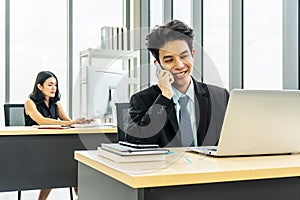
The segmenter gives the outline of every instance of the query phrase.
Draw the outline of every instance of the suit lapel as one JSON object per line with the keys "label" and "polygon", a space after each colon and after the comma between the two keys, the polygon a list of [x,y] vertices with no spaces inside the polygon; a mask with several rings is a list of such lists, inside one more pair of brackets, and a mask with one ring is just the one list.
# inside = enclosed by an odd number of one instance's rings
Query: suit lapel
{"label": "suit lapel", "polygon": [[209,102],[209,95],[207,91],[205,90],[204,85],[200,83],[195,81],[192,79],[194,82],[195,94],[195,111],[197,130],[197,138],[198,146],[202,146],[201,145],[203,142],[206,135],[207,125],[209,118],[209,109],[210,111]]}

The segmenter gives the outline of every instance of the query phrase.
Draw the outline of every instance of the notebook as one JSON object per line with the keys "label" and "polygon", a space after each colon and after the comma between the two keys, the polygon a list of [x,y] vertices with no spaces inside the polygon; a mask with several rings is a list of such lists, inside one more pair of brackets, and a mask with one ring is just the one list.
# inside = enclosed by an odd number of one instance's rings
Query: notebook
{"label": "notebook", "polygon": [[165,154],[169,153],[169,151],[168,149],[156,147],[157,148],[135,148],[127,146],[122,145],[119,143],[101,143],[101,148],[103,149],[119,155],[124,156],[144,155],[154,155]]}
{"label": "notebook", "polygon": [[113,161],[121,163],[136,162],[140,162],[165,161],[166,159],[166,153],[162,154],[158,154],[154,155],[150,154],[139,154],[135,155],[135,154],[128,156],[123,156],[119,154],[106,150],[100,147],[97,147],[97,149],[98,155],[104,157]]}
{"label": "notebook", "polygon": [[209,155],[216,156],[232,156],[255,155],[278,154],[300,153],[300,91],[284,90],[247,90],[237,89],[232,91],[230,97],[224,119],[220,136],[219,142],[217,147],[215,146],[190,147],[190,150]]}

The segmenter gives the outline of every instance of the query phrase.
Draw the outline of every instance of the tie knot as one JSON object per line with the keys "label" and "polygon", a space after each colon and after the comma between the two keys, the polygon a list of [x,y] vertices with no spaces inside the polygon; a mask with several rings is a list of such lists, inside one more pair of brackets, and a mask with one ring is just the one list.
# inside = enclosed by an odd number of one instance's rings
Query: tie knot
{"label": "tie knot", "polygon": [[186,107],[189,99],[189,97],[185,95],[181,97],[180,97],[178,101],[181,107]]}

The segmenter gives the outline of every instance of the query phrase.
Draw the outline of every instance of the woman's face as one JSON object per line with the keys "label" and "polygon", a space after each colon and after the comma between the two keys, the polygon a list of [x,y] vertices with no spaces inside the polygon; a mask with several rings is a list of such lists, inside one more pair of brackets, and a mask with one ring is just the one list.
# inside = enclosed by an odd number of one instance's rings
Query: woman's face
{"label": "woman's face", "polygon": [[40,90],[45,96],[46,97],[55,97],[55,95],[57,88],[57,82],[55,78],[53,77],[51,77],[47,79],[46,80],[43,84],[44,85],[39,85],[39,87],[38,87]]}

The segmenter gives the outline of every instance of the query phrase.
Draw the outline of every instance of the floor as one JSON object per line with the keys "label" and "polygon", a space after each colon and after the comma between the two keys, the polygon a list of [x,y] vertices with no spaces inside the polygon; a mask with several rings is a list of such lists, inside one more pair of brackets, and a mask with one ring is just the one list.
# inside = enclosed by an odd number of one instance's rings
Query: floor
{"label": "floor", "polygon": [[[56,188],[58,189],[53,189],[49,195],[47,200],[70,200],[69,188]],[[37,200],[39,194],[39,190],[29,190],[27,191],[22,191],[21,196],[21,200]],[[17,200],[17,192],[1,192],[0,195],[0,200]],[[73,199],[76,200],[77,198],[73,190]]]}

